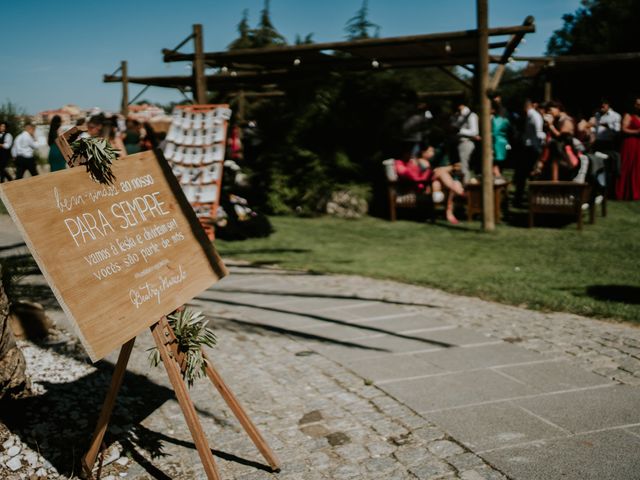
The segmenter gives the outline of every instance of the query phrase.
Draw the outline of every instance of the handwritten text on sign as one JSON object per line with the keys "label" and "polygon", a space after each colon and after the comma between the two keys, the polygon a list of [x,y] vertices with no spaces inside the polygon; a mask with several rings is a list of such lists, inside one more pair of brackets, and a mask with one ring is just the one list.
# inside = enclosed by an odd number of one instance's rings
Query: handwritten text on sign
{"label": "handwritten text on sign", "polygon": [[174,309],[190,300],[225,274],[224,267],[212,247],[204,242],[194,229],[200,228],[176,184],[170,185],[171,179],[151,151],[127,157],[115,163],[116,183],[106,186],[93,182],[82,167],[3,185],[2,192],[16,223],[20,226],[36,259],[70,318],[75,322],[79,334],[92,360],[99,359]]}

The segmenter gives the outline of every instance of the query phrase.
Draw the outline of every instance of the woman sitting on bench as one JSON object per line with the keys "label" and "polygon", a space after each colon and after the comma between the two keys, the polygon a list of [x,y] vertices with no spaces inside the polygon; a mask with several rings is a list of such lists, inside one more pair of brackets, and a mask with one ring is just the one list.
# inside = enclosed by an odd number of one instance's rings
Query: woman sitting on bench
{"label": "woman sitting on bench", "polygon": [[447,194],[446,220],[453,224],[459,223],[453,212],[455,195],[464,195],[464,189],[461,183],[453,178],[451,174],[454,169],[454,165],[432,167],[431,162],[436,154],[435,149],[429,145],[421,148],[418,158],[413,158],[409,152],[404,153],[403,158],[395,161],[395,169],[398,176],[398,180],[406,184],[412,184],[420,193],[431,194],[434,203],[442,203],[446,197],[443,188]]}

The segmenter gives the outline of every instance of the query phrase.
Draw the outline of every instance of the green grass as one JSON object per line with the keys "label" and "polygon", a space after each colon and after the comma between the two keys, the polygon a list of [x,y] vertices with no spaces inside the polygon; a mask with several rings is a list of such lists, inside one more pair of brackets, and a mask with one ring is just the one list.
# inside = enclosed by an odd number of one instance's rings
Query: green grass
{"label": "green grass", "polygon": [[240,242],[217,241],[216,245],[223,256],[251,261],[257,264],[275,264],[285,268],[310,270],[314,272],[354,274],[434,287],[452,292],[540,310],[569,312],[603,318],[640,322],[640,203],[609,202],[609,215],[605,218],[597,216],[596,225],[585,225],[583,232],[578,232],[574,223],[561,228],[539,228],[531,229],[502,225],[493,233],[481,233],[479,222],[450,227],[441,223],[431,224],[403,221],[392,223],[379,219],[343,220],[326,217],[312,219],[285,217],[272,217],[276,232],[268,239],[252,239]]}

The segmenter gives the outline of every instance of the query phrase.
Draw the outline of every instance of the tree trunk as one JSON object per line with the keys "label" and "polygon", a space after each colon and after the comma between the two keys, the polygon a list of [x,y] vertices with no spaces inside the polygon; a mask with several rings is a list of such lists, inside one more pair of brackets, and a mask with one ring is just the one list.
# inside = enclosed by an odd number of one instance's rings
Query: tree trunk
{"label": "tree trunk", "polygon": [[9,325],[9,303],[3,288],[0,274],[0,400],[19,398],[29,394],[30,390],[29,382],[25,372],[26,364],[24,357],[22,353],[17,346],[13,333]]}

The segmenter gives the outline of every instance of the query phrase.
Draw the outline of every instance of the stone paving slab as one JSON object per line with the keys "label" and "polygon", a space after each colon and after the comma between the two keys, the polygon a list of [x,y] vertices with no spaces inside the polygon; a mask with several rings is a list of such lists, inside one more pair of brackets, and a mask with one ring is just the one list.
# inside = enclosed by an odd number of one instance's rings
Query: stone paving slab
{"label": "stone paving slab", "polygon": [[536,394],[537,392],[531,387],[503,376],[491,370],[477,370],[479,371],[457,373],[390,382],[384,384],[383,389],[418,412],[429,412],[507,399]]}
{"label": "stone paving slab", "polygon": [[630,480],[639,478],[640,466],[640,439],[621,430],[601,432],[544,442],[537,444],[500,450],[482,455],[493,464],[498,464],[510,478],[515,478],[520,480],[563,479],[598,480]]}
{"label": "stone paving slab", "polygon": [[383,357],[378,357],[374,359],[357,360],[348,362],[348,367],[359,375],[376,383],[380,383],[385,381],[396,379],[400,371],[406,377],[420,376],[427,374],[439,374],[445,371],[422,360],[416,355],[388,355]]}
{"label": "stone paving slab", "polygon": [[516,404],[553,423],[572,432],[577,433],[636,424],[640,424],[640,389],[623,385],[610,385],[612,386],[597,387],[589,389],[583,389],[532,398],[516,400]]}
{"label": "stone paving slab", "polygon": [[388,316],[371,320],[358,320],[356,324],[366,326],[379,327],[383,325],[385,329],[390,331],[399,332],[440,328],[444,327],[451,328],[450,324],[432,316],[410,312],[396,314],[390,317]]}
{"label": "stone paving slab", "polygon": [[427,330],[422,330],[407,332],[405,333],[414,337],[422,338],[426,340],[437,342],[442,342],[448,344],[453,347],[474,345],[489,344],[494,345],[501,342],[484,334],[479,333],[470,329],[457,327],[455,328]]}
{"label": "stone paving slab", "polygon": [[541,392],[552,392],[579,388],[614,384],[611,380],[587,371],[567,361],[551,361],[537,363],[505,367],[501,367],[498,371],[502,374],[532,386]]}
{"label": "stone paving slab", "polygon": [[509,365],[530,362],[537,362],[547,359],[541,359],[540,355],[507,343],[494,344],[464,349],[445,349],[435,352],[416,354],[416,356],[445,370],[454,372],[459,371],[490,367],[502,365]]}
{"label": "stone paving slab", "polygon": [[481,451],[490,450],[507,446],[566,436],[566,431],[543,420],[510,402],[501,402],[430,413],[429,417],[467,447],[474,451]]}

